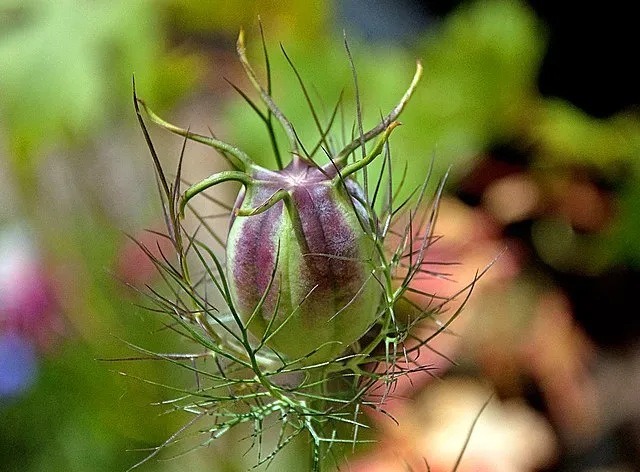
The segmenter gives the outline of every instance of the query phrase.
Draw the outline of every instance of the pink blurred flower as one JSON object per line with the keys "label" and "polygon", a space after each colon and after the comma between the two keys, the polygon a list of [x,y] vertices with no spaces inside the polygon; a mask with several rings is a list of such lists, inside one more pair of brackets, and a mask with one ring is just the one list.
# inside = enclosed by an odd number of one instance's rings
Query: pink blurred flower
{"label": "pink blurred flower", "polygon": [[174,249],[170,240],[153,231],[143,231],[135,237],[135,241],[131,239],[127,239],[121,247],[114,263],[115,272],[119,278],[128,284],[136,288],[142,288],[146,285],[152,282],[154,278],[158,276],[158,271],[152,260],[142,247],[149,251],[149,253],[160,260],[164,257],[171,258],[174,253]]}

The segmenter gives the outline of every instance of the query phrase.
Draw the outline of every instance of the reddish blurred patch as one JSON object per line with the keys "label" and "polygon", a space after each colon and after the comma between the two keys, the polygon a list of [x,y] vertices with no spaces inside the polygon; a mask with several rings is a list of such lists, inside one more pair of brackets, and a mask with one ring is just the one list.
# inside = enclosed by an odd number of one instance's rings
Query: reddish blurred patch
{"label": "reddish blurred patch", "polygon": [[117,258],[114,264],[117,276],[126,283],[136,288],[142,288],[151,283],[158,275],[157,269],[149,254],[162,262],[165,258],[171,261],[174,259],[174,249],[172,243],[168,237],[163,236],[152,230],[146,230],[135,236],[135,240],[127,239],[118,252]]}

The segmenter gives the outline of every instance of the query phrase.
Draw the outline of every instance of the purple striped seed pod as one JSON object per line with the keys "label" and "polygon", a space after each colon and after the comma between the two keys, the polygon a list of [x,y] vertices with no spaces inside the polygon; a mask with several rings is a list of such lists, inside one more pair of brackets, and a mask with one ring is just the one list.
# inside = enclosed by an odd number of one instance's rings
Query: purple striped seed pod
{"label": "purple striped seed pod", "polygon": [[[235,306],[250,331],[259,339],[268,339],[267,346],[291,360],[306,357],[305,362],[317,362],[334,358],[362,336],[376,320],[383,291],[372,275],[379,264],[372,236],[364,230],[367,221],[365,209],[360,202],[363,196],[359,186],[351,179],[344,181],[304,161],[295,161],[281,172],[257,171],[236,202],[236,214],[250,213],[277,194],[283,196],[266,211],[246,216],[236,216],[231,223],[227,244],[227,276]],[[264,303],[259,303],[266,293]]]}

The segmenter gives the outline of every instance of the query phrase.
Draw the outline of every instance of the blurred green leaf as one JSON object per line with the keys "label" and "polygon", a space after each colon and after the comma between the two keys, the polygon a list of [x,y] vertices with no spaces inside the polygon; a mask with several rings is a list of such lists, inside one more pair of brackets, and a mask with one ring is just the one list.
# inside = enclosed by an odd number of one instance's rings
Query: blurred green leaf
{"label": "blurred green leaf", "polygon": [[[538,119],[531,128],[529,137],[537,146],[536,165],[550,175],[556,168],[571,167],[594,168],[604,177],[611,181],[620,183],[615,193],[616,214],[612,226],[597,235],[577,235],[573,250],[564,254],[565,259],[595,268],[592,272],[597,272],[617,264],[640,266],[640,153],[640,119],[631,112],[623,112],[606,119],[594,118],[568,102],[552,98],[541,103],[537,115]],[[554,233],[553,242],[558,239]]]}
{"label": "blurred green leaf", "polygon": [[0,113],[8,133],[9,149],[18,166],[30,168],[37,153],[45,146],[73,143],[99,131],[109,118],[122,115],[125,110],[130,110],[131,78],[134,73],[146,95],[173,101],[194,82],[198,68],[198,58],[180,55],[164,56],[164,40],[162,27],[154,2],[147,0],[0,0],[0,14],[5,18],[0,24]]}
{"label": "blurred green leaf", "polygon": [[186,31],[204,34],[215,32],[229,35],[235,38],[240,27],[248,28],[256,24],[259,17],[269,32],[289,37],[312,37],[316,34],[321,34],[331,9],[332,2],[325,0],[289,0],[285,2],[274,2],[270,0],[212,0],[205,2],[195,2],[191,0],[163,0],[164,5],[170,13],[171,20],[180,28]]}
{"label": "blurred green leaf", "polygon": [[638,155],[638,140],[633,138],[640,130],[639,123],[632,120],[625,115],[617,116],[607,119],[600,119],[592,117],[571,104],[562,100],[552,99],[544,102],[539,110],[537,123],[533,126],[531,136],[538,145],[543,164],[573,163],[583,165],[591,165],[605,171],[613,165],[630,162]]}

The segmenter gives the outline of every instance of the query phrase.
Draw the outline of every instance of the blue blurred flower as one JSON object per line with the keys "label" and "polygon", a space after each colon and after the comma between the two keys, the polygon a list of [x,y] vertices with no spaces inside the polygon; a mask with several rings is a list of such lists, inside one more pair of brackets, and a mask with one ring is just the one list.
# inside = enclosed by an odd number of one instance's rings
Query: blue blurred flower
{"label": "blue blurred flower", "polygon": [[36,350],[32,343],[15,334],[10,333],[0,334],[0,399],[7,397],[17,396],[27,390],[34,383],[37,367]]}

